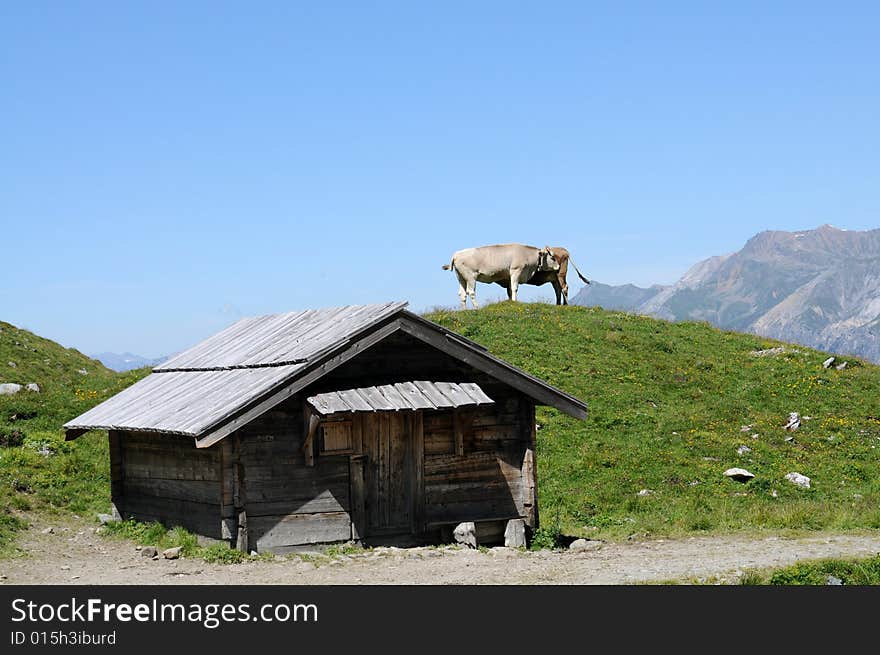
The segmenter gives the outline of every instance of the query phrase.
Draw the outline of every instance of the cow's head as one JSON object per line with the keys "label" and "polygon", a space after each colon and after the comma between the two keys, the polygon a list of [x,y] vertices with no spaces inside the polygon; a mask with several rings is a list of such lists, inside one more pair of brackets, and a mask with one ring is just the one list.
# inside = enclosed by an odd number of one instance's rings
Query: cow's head
{"label": "cow's head", "polygon": [[549,246],[546,246],[539,251],[538,256],[538,271],[557,271],[560,267],[559,261],[557,260]]}

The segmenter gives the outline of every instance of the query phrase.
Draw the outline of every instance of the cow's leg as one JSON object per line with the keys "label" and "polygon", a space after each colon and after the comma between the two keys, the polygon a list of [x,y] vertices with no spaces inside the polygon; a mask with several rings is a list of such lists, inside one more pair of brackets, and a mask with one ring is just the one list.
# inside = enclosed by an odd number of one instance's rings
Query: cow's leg
{"label": "cow's leg", "polygon": [[457,273],[459,284],[459,289],[458,294],[460,301],[461,305],[461,309],[466,309],[467,289],[467,282],[461,275]]}
{"label": "cow's leg", "polygon": [[556,305],[562,304],[562,289],[558,281],[553,280],[555,281],[551,281],[552,286],[554,290],[556,298]]}
{"label": "cow's leg", "polygon": [[561,289],[562,293],[563,305],[568,305],[568,285],[564,282]]}
{"label": "cow's leg", "polygon": [[509,291],[509,299],[515,302],[517,299],[517,294],[519,283],[518,276],[511,276]]}
{"label": "cow's leg", "polygon": [[510,271],[510,288],[509,299],[513,301],[517,301],[517,294],[520,283],[525,283],[529,277],[525,275],[524,269],[515,269]]}
{"label": "cow's leg", "polygon": [[476,280],[468,280],[467,289],[467,293],[471,298],[472,304],[474,309],[478,309],[478,305],[476,299],[475,292]]}

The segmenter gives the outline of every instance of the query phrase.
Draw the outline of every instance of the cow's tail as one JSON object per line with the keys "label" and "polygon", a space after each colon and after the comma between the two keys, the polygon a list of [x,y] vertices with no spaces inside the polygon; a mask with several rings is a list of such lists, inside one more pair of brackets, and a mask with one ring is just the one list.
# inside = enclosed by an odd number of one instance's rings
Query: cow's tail
{"label": "cow's tail", "polygon": [[442,266],[442,269],[445,270],[452,270],[452,269],[454,265],[454,259],[449,263],[451,264],[446,264]]}
{"label": "cow's tail", "polygon": [[589,285],[590,284],[591,284],[589,280],[581,274],[581,273],[576,266],[571,258],[569,256],[569,262],[571,263],[580,279],[585,283]]}

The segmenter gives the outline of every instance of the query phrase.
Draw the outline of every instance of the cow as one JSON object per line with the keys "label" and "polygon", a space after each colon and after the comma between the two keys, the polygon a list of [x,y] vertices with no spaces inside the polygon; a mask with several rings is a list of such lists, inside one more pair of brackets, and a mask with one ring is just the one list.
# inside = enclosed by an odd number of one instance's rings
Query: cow
{"label": "cow", "polygon": [[[563,247],[548,247],[559,264],[558,270],[552,271],[537,271],[525,284],[540,286],[549,282],[553,285],[556,297],[556,304],[568,305],[568,286],[566,281],[568,264],[571,263],[580,279],[586,284],[590,284],[589,280],[583,276],[571,259],[568,251]],[[511,296],[511,291],[505,280],[495,282],[507,290],[509,299]]]}
{"label": "cow", "polygon": [[450,264],[441,266],[445,270],[455,270],[459,283],[459,295],[462,309],[466,308],[467,297],[470,296],[473,307],[478,308],[475,296],[475,285],[477,281],[486,283],[499,282],[508,288],[508,295],[511,300],[516,301],[518,286],[530,279],[539,271],[557,271],[560,265],[553,255],[549,247],[540,249],[533,246],[518,244],[499,244],[459,250],[453,254]]}

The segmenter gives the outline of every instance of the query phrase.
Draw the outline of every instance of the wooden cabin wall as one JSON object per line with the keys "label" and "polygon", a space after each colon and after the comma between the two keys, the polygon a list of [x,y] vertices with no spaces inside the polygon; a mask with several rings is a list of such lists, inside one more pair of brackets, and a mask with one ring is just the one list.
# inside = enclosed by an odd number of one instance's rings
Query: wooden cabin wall
{"label": "wooden cabin wall", "polygon": [[[306,466],[302,448],[304,433],[301,399],[297,397],[285,402],[237,431],[231,444],[232,454],[241,464],[240,494],[246,514],[248,549],[281,552],[306,544],[344,541],[351,538],[351,527],[349,489],[349,456],[316,456],[314,468]],[[231,466],[224,466],[224,509],[228,508],[233,494],[234,472]]]}
{"label": "wooden cabin wall", "polygon": [[220,539],[220,459],[218,449],[197,449],[191,437],[160,433],[110,431],[114,503],[124,518],[132,518],[144,522],[158,521],[169,527],[181,526],[197,534],[216,539]]}
{"label": "wooden cabin wall", "polygon": [[[531,405],[529,401],[507,387],[481,382],[481,387],[495,401],[495,405],[460,411],[458,420],[452,411],[424,413],[424,461],[425,517],[428,524],[491,519],[527,517],[529,507],[534,501],[529,498],[529,485],[523,470],[529,443],[530,429],[523,422]],[[456,444],[456,421],[461,434],[460,443]]]}

